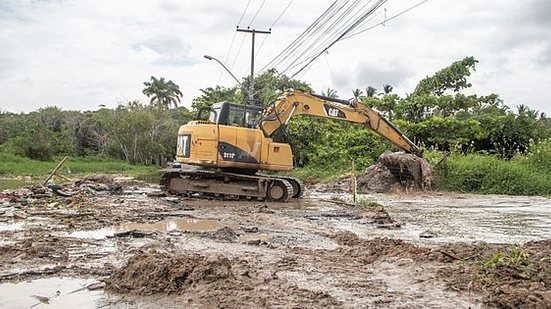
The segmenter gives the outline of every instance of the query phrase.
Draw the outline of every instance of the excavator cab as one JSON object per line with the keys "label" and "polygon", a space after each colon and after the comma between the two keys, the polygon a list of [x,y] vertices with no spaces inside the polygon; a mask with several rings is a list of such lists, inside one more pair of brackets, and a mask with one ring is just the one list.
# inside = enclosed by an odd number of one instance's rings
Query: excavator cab
{"label": "excavator cab", "polygon": [[225,102],[214,103],[211,108],[204,108],[199,111],[198,115],[198,119],[206,119],[207,113],[208,111],[208,121],[215,124],[221,125],[236,126],[248,128],[256,128],[262,116],[263,109],[262,107]]}

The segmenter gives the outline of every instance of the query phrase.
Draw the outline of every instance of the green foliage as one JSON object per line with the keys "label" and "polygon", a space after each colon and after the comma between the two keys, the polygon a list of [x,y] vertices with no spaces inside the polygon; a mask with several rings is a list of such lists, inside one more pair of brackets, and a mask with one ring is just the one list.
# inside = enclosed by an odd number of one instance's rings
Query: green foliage
{"label": "green foliage", "polygon": [[336,165],[323,166],[309,165],[302,167],[297,167],[292,171],[287,174],[298,178],[302,180],[306,183],[311,183],[326,182],[338,179],[341,176],[345,174],[350,171],[350,166],[346,166],[341,164],[334,164]]}
{"label": "green foliage", "polygon": [[[530,153],[526,156],[519,155],[509,160],[503,160],[491,155],[477,154],[469,154],[465,155],[454,153],[448,157],[449,177],[443,178],[441,167],[437,167],[438,182],[441,189],[453,191],[492,194],[531,195],[551,195],[551,174],[549,166],[543,165],[551,159],[551,154],[549,150],[549,140],[544,143],[533,147],[535,154]],[[429,151],[428,157],[432,157]]]}
{"label": "green foliage", "polygon": [[213,87],[215,88],[209,87],[205,89],[199,89],[202,93],[199,97],[195,98],[192,102],[192,108],[197,111],[202,108],[207,108],[212,106],[212,104],[222,102],[230,102],[241,103],[243,100],[243,93],[237,86],[229,88],[220,86]]}
{"label": "green foliage", "polygon": [[522,269],[527,261],[529,257],[528,253],[521,248],[516,246],[509,249],[508,253],[498,252],[494,254],[487,260],[483,262],[484,269],[491,269],[504,266],[513,268],[518,269]]}
{"label": "green foliage", "polygon": [[452,146],[468,146],[470,142],[479,139],[486,138],[487,134],[482,128],[479,121],[474,119],[460,120],[454,117],[432,117],[432,118],[416,123],[399,120],[395,120],[395,124],[401,128],[405,132],[406,136],[414,136],[419,140],[423,141],[426,145],[435,146],[440,149],[448,149]]}
{"label": "green foliage", "polygon": [[471,74],[470,70],[475,70],[475,66],[478,61],[473,57],[467,57],[462,60],[454,62],[450,66],[439,71],[432,76],[421,80],[413,93],[414,96],[423,95],[432,95],[441,96],[448,90],[455,92],[457,92],[461,90],[473,86],[465,79]]}
{"label": "green foliage", "polygon": [[[265,71],[255,78],[254,83],[254,99],[260,106],[266,106],[273,103],[280,94],[286,91],[295,90],[306,92],[311,92],[312,90],[309,84],[305,82],[291,78],[283,74],[281,75],[274,69],[270,69]],[[248,89],[249,82],[246,78],[242,84],[245,89]]]}
{"label": "green foliage", "polygon": [[528,165],[535,167],[533,168],[539,169],[544,172],[551,173],[551,139],[547,139],[537,143],[532,143],[530,147],[526,159]]}
{"label": "green foliage", "polygon": [[319,166],[325,168],[329,166],[336,170],[340,170],[342,165],[345,169],[350,169],[353,160],[357,169],[362,169],[372,164],[383,151],[393,148],[390,144],[383,141],[383,139],[373,132],[357,125],[330,120],[301,117],[297,117],[292,119],[287,130],[289,141],[293,147],[295,157],[296,165],[302,167],[309,165]]}
{"label": "green foliage", "polygon": [[53,157],[67,155],[74,156],[105,155],[132,163],[141,163],[145,164],[160,163],[163,158],[172,158],[175,151],[175,143],[178,127],[193,118],[191,113],[182,107],[177,109],[167,110],[153,105],[147,106],[134,101],[113,109],[104,108],[93,112],[86,112],[64,111],[56,107],[49,107],[27,114],[0,114],[0,151],[33,159],[48,161]]}
{"label": "green foliage", "polygon": [[170,80],[168,82],[162,77],[159,79],[151,75],[151,81],[147,82],[143,82],[145,87],[142,91],[146,96],[151,97],[150,104],[155,105],[162,108],[169,109],[173,104],[176,108],[181,99],[182,93],[179,88],[179,86]]}
{"label": "green foliage", "polygon": [[327,90],[322,91],[322,95],[327,97],[334,98],[338,98],[338,95],[337,90],[330,88],[325,89]]}

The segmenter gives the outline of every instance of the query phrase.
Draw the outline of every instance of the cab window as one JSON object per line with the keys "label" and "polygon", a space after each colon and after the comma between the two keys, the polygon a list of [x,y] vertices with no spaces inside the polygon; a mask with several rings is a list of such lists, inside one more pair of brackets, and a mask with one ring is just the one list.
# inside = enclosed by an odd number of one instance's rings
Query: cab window
{"label": "cab window", "polygon": [[219,107],[215,107],[217,108],[213,108],[210,113],[209,118],[208,120],[213,123],[217,123],[218,121],[218,116],[219,118],[221,108]]}

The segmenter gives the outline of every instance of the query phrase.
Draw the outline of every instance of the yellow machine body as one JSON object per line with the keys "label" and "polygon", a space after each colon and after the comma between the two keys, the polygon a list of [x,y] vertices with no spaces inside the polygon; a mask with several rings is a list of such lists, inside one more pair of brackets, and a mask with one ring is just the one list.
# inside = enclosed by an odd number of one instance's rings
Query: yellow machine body
{"label": "yellow machine body", "polygon": [[232,170],[238,169],[255,171],[261,170],[287,171],[293,169],[293,156],[289,144],[274,142],[272,138],[266,137],[260,129],[217,124],[206,121],[192,121],[180,127],[178,134],[177,153],[176,160],[181,163]]}

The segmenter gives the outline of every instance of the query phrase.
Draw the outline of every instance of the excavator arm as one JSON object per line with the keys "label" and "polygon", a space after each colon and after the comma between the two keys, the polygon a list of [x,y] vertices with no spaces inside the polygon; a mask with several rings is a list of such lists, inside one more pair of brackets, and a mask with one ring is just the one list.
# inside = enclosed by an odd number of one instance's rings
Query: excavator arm
{"label": "excavator arm", "polygon": [[422,155],[420,149],[389,121],[383,117],[376,111],[355,100],[351,102],[295,91],[283,93],[273,105],[267,108],[259,125],[260,129],[264,132],[265,136],[278,140],[283,133],[288,123],[293,116],[298,115],[307,115],[316,117],[325,118],[361,124],[377,133],[402,150],[420,156]]}

